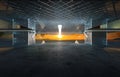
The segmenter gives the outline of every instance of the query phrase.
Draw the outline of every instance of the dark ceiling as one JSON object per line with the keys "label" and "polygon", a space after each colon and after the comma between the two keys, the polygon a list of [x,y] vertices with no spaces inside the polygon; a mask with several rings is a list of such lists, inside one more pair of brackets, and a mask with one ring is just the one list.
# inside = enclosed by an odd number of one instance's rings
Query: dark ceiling
{"label": "dark ceiling", "polygon": [[[8,0],[4,1],[4,0],[2,1],[5,2],[7,6],[7,10],[9,10],[9,7],[12,7],[11,12],[7,13],[6,17],[7,16],[15,18],[25,18],[23,19],[30,18],[35,20],[40,23],[37,24],[52,25],[54,26],[58,24],[69,25],[73,24],[71,25],[86,24],[90,19],[94,20],[92,21],[98,24],[94,24],[95,25],[99,24],[102,21],[108,19],[110,20],[115,19],[120,17],[119,13],[120,11],[120,7],[119,9],[120,3],[120,1],[118,0]],[[98,22],[99,20],[100,22]]]}
{"label": "dark ceiling", "polygon": [[45,20],[43,19],[51,20],[68,19],[66,20],[71,19],[69,20],[74,19],[84,19],[94,17],[100,18],[98,17],[102,15],[104,17],[105,13],[106,15],[105,9],[107,9],[105,6],[104,8],[106,1],[98,1],[92,0],[94,1],[90,0],[89,1],[87,0],[68,0],[70,1],[63,0],[65,1],[61,0],[57,1],[59,0],[54,1],[56,0],[35,0],[37,1],[33,0],[34,1],[30,0],[23,0],[25,1],[19,0],[15,0],[13,1],[11,0],[7,2],[8,4],[9,5],[15,9],[16,13],[18,13],[24,16],[29,17],[40,17],[38,18]]}

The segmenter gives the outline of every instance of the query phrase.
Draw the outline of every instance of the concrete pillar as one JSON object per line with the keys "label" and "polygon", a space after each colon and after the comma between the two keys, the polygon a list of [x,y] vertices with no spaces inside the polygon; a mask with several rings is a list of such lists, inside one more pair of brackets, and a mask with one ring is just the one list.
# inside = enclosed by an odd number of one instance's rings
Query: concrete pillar
{"label": "concrete pillar", "polygon": [[106,32],[92,32],[92,45],[94,46],[105,47],[106,45],[106,40],[107,42],[106,37]]}
{"label": "concrete pillar", "polygon": [[28,28],[33,29],[32,31],[28,32],[28,45],[32,45],[35,44],[35,36],[36,32],[35,31],[35,22],[32,20],[28,19]]}
{"label": "concrete pillar", "polygon": [[[12,45],[14,45],[14,32],[12,32]],[[12,19],[12,27],[14,30],[15,22],[14,24],[14,19]]]}
{"label": "concrete pillar", "polygon": [[[28,45],[28,32],[26,31],[16,31],[18,30],[14,31],[13,30],[12,35],[13,39],[12,37],[13,41],[12,45],[15,46],[21,46]],[[12,24],[13,27],[11,28],[16,29],[16,27],[15,27],[17,22],[14,20],[16,19],[12,20],[13,22],[12,21],[13,26]],[[22,25],[26,26],[27,25],[27,21],[24,21],[24,24]]]}
{"label": "concrete pillar", "polygon": [[[12,37],[14,38],[12,39],[12,44],[13,46],[24,46],[24,45],[32,45],[35,44],[35,25],[33,21],[29,19],[25,21],[24,21],[24,23],[21,23],[24,27],[28,27],[29,29],[34,29],[30,31],[14,31],[14,32],[12,32]],[[12,20],[12,23],[13,25],[12,26],[13,26],[13,28],[15,28],[15,20]],[[19,21],[18,22],[19,22]],[[19,23],[20,24],[20,23]]]}
{"label": "concrete pillar", "polygon": [[[105,32],[101,32],[92,30],[90,31],[86,31],[87,39],[86,37],[85,43],[90,45],[102,47],[107,46],[107,32],[103,31]],[[89,25],[90,25],[88,29],[92,28],[92,20],[91,18]],[[106,19],[106,27],[107,29],[108,22]],[[98,28],[98,30],[99,30],[99,29]]]}
{"label": "concrete pillar", "polygon": [[14,33],[14,39],[13,37],[14,41],[14,46],[19,46],[28,45],[28,32],[24,31],[19,32],[17,31],[15,32]]}
{"label": "concrete pillar", "polygon": [[85,32],[84,33],[86,36],[85,40],[85,44],[93,45],[92,44],[92,32],[87,31],[87,29],[92,28],[92,19],[90,19],[88,25],[85,26]]}
{"label": "concrete pillar", "polygon": [[92,44],[92,32],[85,32],[86,36],[85,40],[85,44],[93,45]]}

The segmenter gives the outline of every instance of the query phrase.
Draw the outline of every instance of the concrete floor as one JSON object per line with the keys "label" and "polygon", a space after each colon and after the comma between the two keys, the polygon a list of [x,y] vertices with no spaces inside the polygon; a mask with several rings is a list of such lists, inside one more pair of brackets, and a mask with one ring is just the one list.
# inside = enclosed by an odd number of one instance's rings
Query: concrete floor
{"label": "concrete floor", "polygon": [[55,43],[39,45],[25,47],[13,48],[8,48],[8,50],[3,51],[0,51],[0,77],[120,77],[120,53],[119,48],[115,53],[113,49],[112,52],[110,48],[103,48],[95,47],[88,45],[80,44],[80,45],[68,43],[58,42],[53,42]]}

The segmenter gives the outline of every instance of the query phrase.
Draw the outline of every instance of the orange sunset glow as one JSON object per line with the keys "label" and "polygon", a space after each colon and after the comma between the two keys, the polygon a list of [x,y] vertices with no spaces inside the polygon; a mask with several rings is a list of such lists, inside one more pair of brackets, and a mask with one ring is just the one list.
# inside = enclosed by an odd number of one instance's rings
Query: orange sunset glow
{"label": "orange sunset glow", "polygon": [[[64,34],[60,36],[56,34],[36,34],[35,39],[38,40],[85,40],[85,35],[83,34]],[[107,33],[107,40],[113,40],[117,38],[120,38],[120,32],[110,32],[112,33]]]}
{"label": "orange sunset glow", "polygon": [[61,35],[61,39],[58,35],[52,34],[38,34],[35,36],[36,40],[84,40],[85,38],[84,34],[69,34],[63,35],[65,34]]}
{"label": "orange sunset glow", "polygon": [[109,32],[111,33],[107,33],[107,40],[113,40],[119,38],[120,38],[120,32]]}

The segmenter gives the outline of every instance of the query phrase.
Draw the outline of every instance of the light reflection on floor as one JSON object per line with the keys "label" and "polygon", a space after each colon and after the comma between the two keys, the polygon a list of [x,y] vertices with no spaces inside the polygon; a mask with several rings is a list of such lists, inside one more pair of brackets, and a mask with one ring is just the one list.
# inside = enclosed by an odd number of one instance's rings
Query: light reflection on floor
{"label": "light reflection on floor", "polygon": [[85,43],[86,42],[77,40],[73,41],[46,41],[42,40],[44,41],[36,41],[36,44],[34,45],[45,45],[43,44],[48,45],[84,45]]}
{"label": "light reflection on floor", "polygon": [[81,44],[77,45],[72,42],[62,42],[58,41],[60,42],[51,42],[40,45],[37,44],[33,46],[24,47],[12,48],[14,49],[7,51],[9,52],[4,52],[0,53],[0,77],[51,77],[49,76],[54,77],[119,77],[120,75],[120,54],[115,55],[117,54],[110,53],[105,50],[102,48],[97,47],[89,45]]}
{"label": "light reflection on floor", "polygon": [[12,50],[14,47],[0,47],[0,52],[3,52]]}
{"label": "light reflection on floor", "polygon": [[120,48],[116,47],[107,47],[103,49],[106,51],[112,53],[120,53]]}

